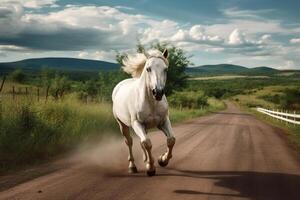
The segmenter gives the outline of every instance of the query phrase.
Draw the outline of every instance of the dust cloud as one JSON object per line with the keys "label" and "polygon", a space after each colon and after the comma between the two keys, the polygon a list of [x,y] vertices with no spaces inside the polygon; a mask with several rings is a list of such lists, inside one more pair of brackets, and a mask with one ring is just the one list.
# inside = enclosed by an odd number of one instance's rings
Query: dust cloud
{"label": "dust cloud", "polygon": [[[91,142],[80,145],[74,153],[72,160],[90,166],[94,166],[101,169],[105,170],[107,172],[113,172],[122,170],[123,171],[127,171],[128,163],[128,148],[123,137],[112,136],[108,136],[100,139],[99,142]],[[142,158],[142,151],[140,147],[140,143],[138,139],[134,137],[133,152],[136,164],[143,165]]]}

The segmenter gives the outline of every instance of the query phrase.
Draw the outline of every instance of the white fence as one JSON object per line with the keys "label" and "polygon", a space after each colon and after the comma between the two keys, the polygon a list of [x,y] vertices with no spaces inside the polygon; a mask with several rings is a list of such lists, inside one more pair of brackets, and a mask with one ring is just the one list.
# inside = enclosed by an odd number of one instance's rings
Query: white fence
{"label": "white fence", "polygon": [[295,124],[300,125],[300,115],[295,113],[294,111],[294,114],[286,112],[285,114],[285,112],[281,112],[269,110],[268,109],[260,108],[258,106],[257,111],[265,114],[278,119],[291,123]]}

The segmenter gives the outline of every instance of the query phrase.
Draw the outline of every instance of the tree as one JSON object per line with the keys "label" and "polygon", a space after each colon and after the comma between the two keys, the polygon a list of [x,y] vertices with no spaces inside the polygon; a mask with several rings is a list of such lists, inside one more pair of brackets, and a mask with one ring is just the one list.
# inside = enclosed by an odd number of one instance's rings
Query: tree
{"label": "tree", "polygon": [[46,91],[45,102],[47,102],[49,94],[49,92],[52,80],[55,76],[55,71],[53,69],[43,68],[40,72],[40,86],[44,87],[45,89],[46,87]]}
{"label": "tree", "polygon": [[88,80],[88,81],[81,83],[78,86],[78,98],[81,100],[85,100],[86,102],[88,97],[95,98],[97,96],[98,92],[98,85],[96,81],[94,80]]}
{"label": "tree", "polygon": [[13,71],[10,75],[10,79],[13,81],[20,83],[24,82],[24,81],[26,77],[25,73],[20,69],[17,69]]}
{"label": "tree", "polygon": [[70,81],[66,76],[56,75],[54,79],[51,82],[50,92],[53,97],[57,100],[60,98],[62,98],[65,92],[70,89],[71,83],[70,85]]}
{"label": "tree", "polygon": [[113,71],[111,72],[100,72],[99,75],[98,81],[99,89],[99,93],[101,97],[107,100],[111,100],[111,95],[114,87],[122,80],[129,78],[129,75],[121,71]]}
{"label": "tree", "polygon": [[[193,65],[191,61],[190,62],[190,57],[188,57],[183,49],[179,48],[167,43],[155,43],[151,45],[151,48],[157,49],[163,52],[164,49],[168,49],[169,57],[168,56],[169,65],[169,69],[167,74],[168,78],[167,77],[166,92],[167,94],[171,94],[172,92],[176,90],[180,90],[186,86],[188,76],[186,75],[185,71],[187,66]],[[142,45],[138,40],[138,43],[136,47],[138,53],[145,53],[146,49],[144,45]],[[122,66],[122,60],[127,57],[126,53],[120,54],[122,53],[118,53],[116,57],[117,62],[121,64]]]}

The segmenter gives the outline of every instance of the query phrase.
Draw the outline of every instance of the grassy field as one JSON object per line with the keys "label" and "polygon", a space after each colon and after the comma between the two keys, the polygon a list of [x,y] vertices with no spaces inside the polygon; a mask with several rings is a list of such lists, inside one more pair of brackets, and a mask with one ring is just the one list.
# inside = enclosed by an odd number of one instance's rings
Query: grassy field
{"label": "grassy field", "polygon": [[192,80],[227,80],[231,79],[244,78],[270,78],[267,76],[254,76],[238,75],[221,75],[219,76],[215,76],[199,77],[194,77],[189,79]]}
{"label": "grassy field", "polygon": [[[284,91],[288,89],[292,89],[296,90],[299,89],[299,86],[291,85],[281,86],[283,85],[278,85],[274,86],[267,86],[262,88],[258,88],[252,89],[245,91],[245,93],[236,95],[230,98],[235,101],[239,102],[240,105],[247,107],[257,107],[257,106],[269,109],[275,109],[282,110],[284,109],[280,102],[277,102],[272,99],[273,96],[273,98],[277,96],[284,95]],[[271,99],[270,100],[265,97],[270,97]]]}

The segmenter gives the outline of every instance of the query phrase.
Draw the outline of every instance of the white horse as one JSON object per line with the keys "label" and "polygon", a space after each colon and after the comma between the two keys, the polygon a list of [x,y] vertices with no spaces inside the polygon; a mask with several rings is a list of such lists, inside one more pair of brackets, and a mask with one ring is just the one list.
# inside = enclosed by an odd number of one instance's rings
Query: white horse
{"label": "white horse", "polygon": [[119,125],[129,150],[129,154],[128,158],[129,164],[129,173],[137,173],[137,169],[134,160],[132,152],[132,139],[129,132],[129,127],[132,127],[134,131],[141,141],[141,145],[144,155],[144,161],[146,164],[147,175],[151,176],[155,175],[155,171],[154,160],[151,151],[152,145],[150,140],[147,135],[147,129],[156,127],[163,131],[167,138],[167,151],[159,157],[158,162],[161,166],[166,166],[171,158],[172,156],[172,150],[175,143],[175,138],[172,129],[168,114],[168,105],[167,100],[164,94],[164,90],[167,77],[168,63],[168,51],[166,50],[162,53],[157,50],[151,50],[145,54],[137,54],[134,56],[128,56],[123,62],[123,70],[132,75],[133,78],[124,80],[117,84],[112,93],[113,107],[113,113]]}

